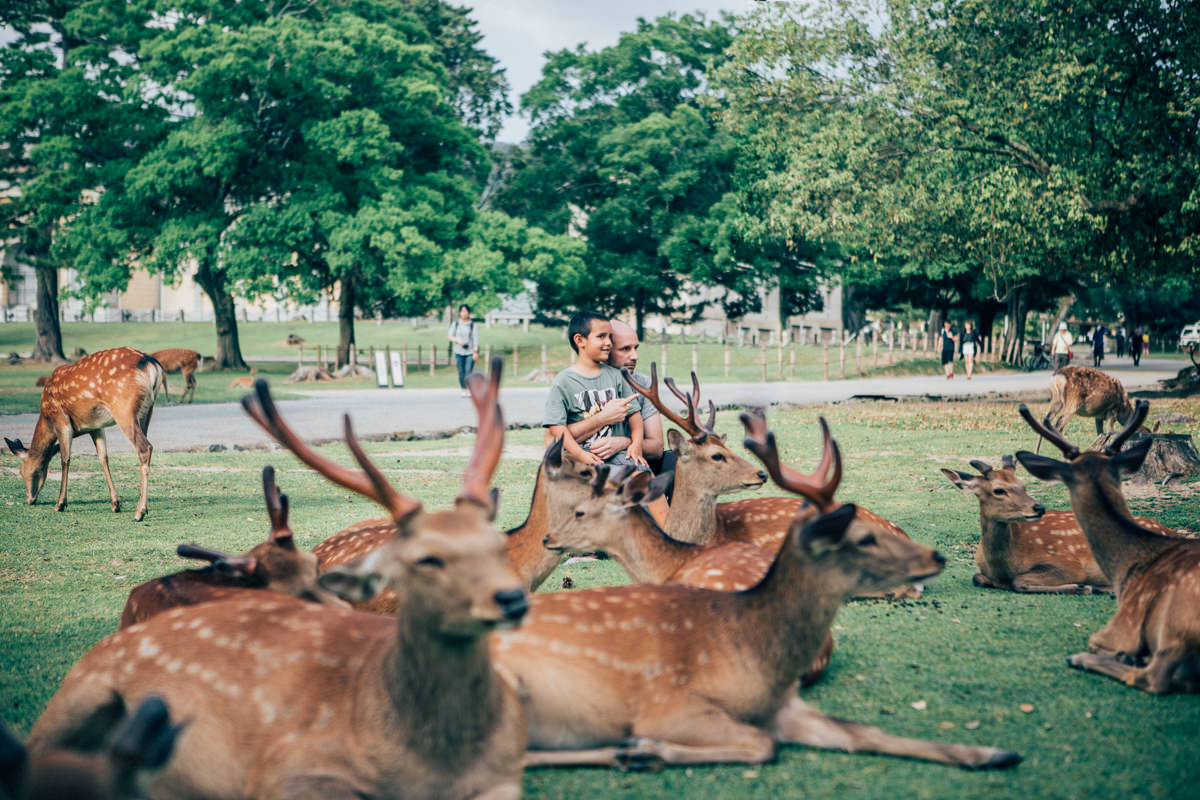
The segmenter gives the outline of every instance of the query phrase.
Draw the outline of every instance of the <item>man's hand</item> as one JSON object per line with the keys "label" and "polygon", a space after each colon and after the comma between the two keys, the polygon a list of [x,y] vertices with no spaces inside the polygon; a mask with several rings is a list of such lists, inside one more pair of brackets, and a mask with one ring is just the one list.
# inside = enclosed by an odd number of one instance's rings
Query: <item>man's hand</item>
{"label": "man's hand", "polygon": [[585,464],[600,466],[604,464],[604,460],[588,450],[582,450],[581,455],[572,457]]}
{"label": "man's hand", "polygon": [[609,401],[591,418],[605,425],[613,425],[622,422],[630,414],[630,405],[635,401],[633,396],[616,398]]}
{"label": "man's hand", "polygon": [[589,451],[605,461],[614,455],[627,448],[631,441],[629,437],[619,436],[609,436],[596,439],[592,444]]}
{"label": "man's hand", "polygon": [[638,443],[631,443],[626,449],[626,454],[632,461],[640,466],[649,468],[649,466],[642,454],[642,445],[639,441]]}

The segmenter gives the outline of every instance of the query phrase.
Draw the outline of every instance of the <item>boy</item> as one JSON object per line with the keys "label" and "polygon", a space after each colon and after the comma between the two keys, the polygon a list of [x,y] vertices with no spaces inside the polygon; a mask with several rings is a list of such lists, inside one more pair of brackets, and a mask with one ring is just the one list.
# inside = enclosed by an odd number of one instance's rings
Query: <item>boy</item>
{"label": "boy", "polygon": [[[576,355],[575,363],[558,374],[553,382],[543,415],[543,423],[552,438],[562,438],[564,448],[573,459],[587,464],[632,465],[648,468],[642,453],[644,431],[639,397],[635,395],[616,369],[607,364],[612,348],[612,327],[607,317],[595,311],[582,311],[572,316],[567,329],[568,341]],[[595,415],[610,402],[619,402],[623,405],[622,419],[593,431],[581,442],[577,442],[566,427],[570,424]],[[609,454],[606,448],[599,448],[608,456],[604,458],[590,451],[608,436],[629,437],[628,447]]]}

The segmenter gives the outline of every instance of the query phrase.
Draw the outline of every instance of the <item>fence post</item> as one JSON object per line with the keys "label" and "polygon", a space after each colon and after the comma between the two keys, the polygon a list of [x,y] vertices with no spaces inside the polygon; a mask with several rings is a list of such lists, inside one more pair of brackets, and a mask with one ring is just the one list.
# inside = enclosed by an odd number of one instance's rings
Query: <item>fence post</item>
{"label": "fence post", "polygon": [[407,360],[407,344],[403,343],[401,347],[401,360],[402,370],[407,371],[408,367]]}
{"label": "fence post", "polygon": [[782,332],[781,332],[777,348],[777,380],[783,380],[784,376],[783,369],[783,345]]}
{"label": "fence post", "polygon": [[845,342],[843,338],[839,342],[839,354],[840,376],[845,379],[845,362],[846,358],[845,349]]}
{"label": "fence post", "polygon": [[303,366],[303,343],[298,344],[298,361],[297,366],[298,368]]}
{"label": "fence post", "polygon": [[667,374],[667,335],[664,329],[663,337],[663,341],[661,345],[661,357],[660,368],[661,374],[665,377]]}
{"label": "fence post", "polygon": [[878,332],[872,334],[872,350],[873,368],[878,368]]}
{"label": "fence post", "polygon": [[894,349],[896,333],[894,326],[893,329],[892,334],[889,339],[888,354],[888,364],[895,364],[895,358]]}
{"label": "fence post", "polygon": [[519,350],[518,345],[514,344],[513,349],[513,375],[516,376],[519,371]]}
{"label": "fence post", "polygon": [[419,344],[417,350],[417,355],[416,362],[418,370],[424,363],[423,358],[423,345]]}
{"label": "fence post", "polygon": [[862,366],[862,342],[861,337],[855,339],[856,347],[855,351],[856,365],[856,369],[859,375],[862,375],[863,371]]}
{"label": "fence post", "polygon": [[724,376],[729,377],[730,372],[731,354],[729,341],[724,341]]}
{"label": "fence post", "polygon": [[542,343],[541,348],[541,370],[544,376],[547,371],[548,362],[547,359],[547,345]]}
{"label": "fence post", "polygon": [[827,342],[822,342],[823,360],[823,381],[829,381],[829,351]]}
{"label": "fence post", "polygon": [[767,346],[765,340],[760,343],[761,353],[761,380],[766,383],[767,377]]}
{"label": "fence post", "polygon": [[790,363],[790,376],[793,380],[796,375],[796,359],[797,355],[796,348],[796,341],[793,339],[790,344],[790,353],[789,357]]}
{"label": "fence post", "polygon": [[435,371],[437,355],[437,349],[436,345],[431,344],[430,349],[429,373],[432,378],[435,374]]}
{"label": "fence post", "polygon": [[693,343],[691,352],[692,358],[692,371],[698,373],[698,345]]}

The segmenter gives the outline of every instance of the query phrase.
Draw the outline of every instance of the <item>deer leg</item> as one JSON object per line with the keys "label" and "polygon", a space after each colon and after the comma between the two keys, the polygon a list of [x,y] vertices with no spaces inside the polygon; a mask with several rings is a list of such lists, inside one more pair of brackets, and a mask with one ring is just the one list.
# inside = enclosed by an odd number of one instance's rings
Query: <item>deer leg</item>
{"label": "deer leg", "polygon": [[104,476],[109,490],[111,507],[114,512],[120,512],[120,500],[116,491],[109,466],[106,437],[102,429],[92,432],[91,435]]}
{"label": "deer leg", "polygon": [[627,769],[656,769],[663,763],[648,740],[635,740],[625,745],[576,750],[530,750],[526,752],[523,762],[523,768],[592,766],[611,767],[623,767]]}
{"label": "deer leg", "polygon": [[776,714],[771,725],[776,739],[781,742],[805,745],[816,748],[852,752],[871,752],[929,761],[971,769],[1004,768],[1014,766],[1021,761],[1021,756],[1014,751],[995,748],[933,742],[891,735],[874,726],[830,718],[808,707],[797,698],[793,699]]}
{"label": "deer leg", "polygon": [[69,430],[59,432],[60,459],[61,463],[61,478],[59,495],[54,510],[61,512],[67,507],[67,490],[69,466],[71,455],[71,447],[73,439],[73,431]]}
{"label": "deer leg", "polygon": [[[138,455],[140,467],[140,477],[139,498],[133,521],[142,521],[148,509],[148,477],[153,448],[144,432],[144,424],[140,421],[133,421],[130,425],[121,425],[122,430],[130,441]],[[148,422],[148,412],[146,416]]]}
{"label": "deer leg", "polygon": [[688,698],[687,707],[635,721],[633,728],[634,735],[648,740],[648,745],[666,764],[761,763],[774,760],[776,752],[775,741],[766,730],[734,719],[723,708],[697,698]]}
{"label": "deer leg", "polygon": [[186,376],[186,388],[179,401],[182,405],[184,401],[184,396],[186,396],[189,403],[194,400],[194,394],[196,386],[196,380],[193,373],[188,373]]}
{"label": "deer leg", "polygon": [[1046,569],[1038,569],[1018,575],[1012,581],[1013,590],[1019,593],[1089,594],[1094,591],[1092,586],[1069,580],[1060,570],[1051,567]]}

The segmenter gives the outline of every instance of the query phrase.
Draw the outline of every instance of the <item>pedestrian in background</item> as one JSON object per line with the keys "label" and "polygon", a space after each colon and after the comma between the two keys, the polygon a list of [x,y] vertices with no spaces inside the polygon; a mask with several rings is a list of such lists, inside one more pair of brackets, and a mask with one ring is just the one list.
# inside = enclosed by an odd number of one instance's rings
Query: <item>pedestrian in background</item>
{"label": "pedestrian in background", "polygon": [[1053,364],[1054,371],[1060,370],[1070,362],[1070,353],[1071,337],[1068,329],[1067,322],[1060,322],[1059,327],[1052,340],[1051,349],[1051,353]]}
{"label": "pedestrian in background", "polygon": [[964,329],[961,335],[960,349],[965,365],[966,379],[971,381],[973,373],[973,365],[976,357],[981,350],[982,343],[979,334],[974,328],[972,321],[968,320],[964,322]]}
{"label": "pedestrian in background", "polygon": [[448,339],[454,344],[453,351],[455,357],[461,393],[464,397],[469,395],[466,386],[466,378],[474,371],[475,361],[478,355],[478,337],[474,321],[471,318],[471,312],[468,304],[461,304],[458,319],[451,323],[448,333]]}
{"label": "pedestrian in background", "polygon": [[1105,338],[1108,333],[1107,328],[1102,324],[1098,324],[1094,330],[1092,336],[1093,359],[1095,368],[1100,368],[1104,355]]}
{"label": "pedestrian in background", "polygon": [[949,320],[944,320],[942,329],[940,333],[941,351],[941,361],[947,379],[953,379],[954,375],[954,360],[957,347],[958,338],[953,329]]}
{"label": "pedestrian in background", "polygon": [[1126,340],[1125,330],[1124,326],[1119,326],[1115,334],[1115,339],[1116,357],[1120,358],[1124,356]]}
{"label": "pedestrian in background", "polygon": [[1135,367],[1139,366],[1143,351],[1143,335],[1139,329],[1135,329],[1130,338],[1130,351],[1133,361]]}

